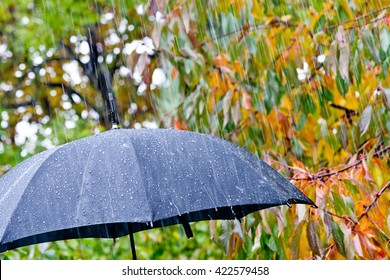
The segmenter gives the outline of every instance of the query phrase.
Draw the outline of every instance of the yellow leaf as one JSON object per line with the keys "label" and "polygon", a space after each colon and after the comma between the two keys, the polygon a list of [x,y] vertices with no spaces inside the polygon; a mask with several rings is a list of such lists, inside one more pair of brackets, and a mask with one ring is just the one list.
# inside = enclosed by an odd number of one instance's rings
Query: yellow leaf
{"label": "yellow leaf", "polygon": [[242,66],[242,63],[241,62],[236,60],[236,61],[233,62],[233,67],[234,71],[238,74],[240,78],[244,78],[245,74],[244,70]]}
{"label": "yellow leaf", "polygon": [[221,67],[223,66],[228,67],[228,59],[226,55],[224,54],[222,54],[214,58],[214,65],[217,67]]}
{"label": "yellow leaf", "polygon": [[252,11],[251,11],[253,16],[255,20],[260,21],[264,20],[263,7],[259,0],[254,0],[253,3]]}

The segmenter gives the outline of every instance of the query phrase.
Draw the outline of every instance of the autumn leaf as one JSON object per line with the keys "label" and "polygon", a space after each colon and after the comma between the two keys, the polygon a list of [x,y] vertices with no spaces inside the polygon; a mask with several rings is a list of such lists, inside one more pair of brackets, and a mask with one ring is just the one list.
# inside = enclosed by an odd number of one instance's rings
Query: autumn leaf
{"label": "autumn leaf", "polygon": [[368,105],[363,111],[360,118],[359,122],[359,126],[361,135],[364,135],[368,130],[370,124],[372,111],[372,105]]}
{"label": "autumn leaf", "polygon": [[383,88],[381,89],[382,93],[382,98],[384,103],[386,107],[386,108],[390,110],[390,89],[388,88]]}
{"label": "autumn leaf", "polygon": [[344,242],[344,234],[341,229],[338,223],[332,221],[332,233],[333,239],[336,245],[338,251],[345,257],[347,256],[346,250]]}
{"label": "autumn leaf", "polygon": [[334,74],[337,73],[337,48],[337,41],[333,41],[330,46],[329,53],[327,59],[327,71],[330,72],[330,69]]}
{"label": "autumn leaf", "polygon": [[301,221],[295,230],[291,240],[290,246],[291,254],[291,258],[294,259],[298,259],[299,257],[300,241],[304,225],[306,224],[305,221]]}
{"label": "autumn leaf", "polygon": [[344,29],[341,25],[336,35],[336,36],[339,46],[339,71],[341,76],[345,81],[349,81],[349,67],[350,53],[349,46]]}
{"label": "autumn leaf", "polygon": [[319,223],[315,221],[310,220],[307,226],[306,233],[309,244],[310,247],[314,255],[320,256],[322,255],[321,250],[322,252],[322,247],[320,238],[319,233],[320,235],[319,228]]}

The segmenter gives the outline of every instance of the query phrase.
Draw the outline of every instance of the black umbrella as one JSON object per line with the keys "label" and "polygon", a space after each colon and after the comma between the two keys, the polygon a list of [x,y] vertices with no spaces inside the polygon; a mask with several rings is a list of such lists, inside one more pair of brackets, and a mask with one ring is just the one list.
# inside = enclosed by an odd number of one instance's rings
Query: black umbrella
{"label": "black umbrella", "polygon": [[188,222],[215,219],[239,219],[252,212],[277,205],[304,204],[314,205],[314,203],[272,168],[247,151],[226,141],[209,135],[168,129],[113,129],[106,132],[69,143],[38,154],[22,162],[0,178],[0,252],[31,244],[50,241],[89,237],[114,238],[130,234],[134,259],[135,255],[133,232],[176,224],[182,224],[188,237],[193,236]]}

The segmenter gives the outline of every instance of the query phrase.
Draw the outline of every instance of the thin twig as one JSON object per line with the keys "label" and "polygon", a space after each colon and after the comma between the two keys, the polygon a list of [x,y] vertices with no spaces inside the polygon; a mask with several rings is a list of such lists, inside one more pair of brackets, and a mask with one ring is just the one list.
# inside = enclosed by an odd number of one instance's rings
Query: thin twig
{"label": "thin twig", "polygon": [[390,241],[390,237],[379,227],[377,223],[373,220],[372,219],[368,214],[367,217],[372,224],[379,230],[384,237],[385,237],[386,241]]}
{"label": "thin twig", "polygon": [[338,215],[334,213],[327,210],[321,210],[328,214],[334,217],[345,220],[347,222],[353,222],[351,223],[355,225],[357,222],[352,219],[353,218]]}
{"label": "thin twig", "polygon": [[390,186],[390,181],[388,181],[385,185],[379,192],[379,193],[375,195],[375,197],[371,203],[367,206],[365,210],[357,219],[359,221],[364,217],[368,215],[368,213],[370,210],[376,203],[381,196]]}
{"label": "thin twig", "polygon": [[296,23],[289,21],[284,21],[278,18],[274,18],[273,20],[266,25],[264,24],[257,23],[251,24],[247,23],[238,29],[232,31],[215,37],[210,39],[203,42],[197,46],[197,49],[200,48],[206,44],[211,43],[220,39],[233,35],[237,34],[238,35],[245,35],[246,32],[255,30],[268,29],[274,28],[276,25],[281,24],[287,27],[296,27],[297,25]]}
{"label": "thin twig", "polygon": [[390,8],[390,5],[388,5],[381,8],[370,13],[359,16],[353,19],[341,22],[335,25],[325,27],[325,31],[329,29],[333,29],[339,27],[339,26],[347,24],[352,22],[356,22],[360,20],[365,18],[370,17],[379,13],[382,11]]}
{"label": "thin twig", "polygon": [[[353,163],[346,166],[341,169],[334,171],[326,173],[320,174],[314,174],[309,176],[309,178],[298,178],[295,180],[314,180],[321,179],[325,177],[329,177],[330,176],[339,174],[347,170],[357,166],[361,164],[363,161],[363,160],[367,158],[366,154],[362,159],[360,159]],[[383,153],[389,150],[390,150],[390,146],[388,146],[383,149],[377,152],[375,152],[373,156],[376,157],[380,156]]]}

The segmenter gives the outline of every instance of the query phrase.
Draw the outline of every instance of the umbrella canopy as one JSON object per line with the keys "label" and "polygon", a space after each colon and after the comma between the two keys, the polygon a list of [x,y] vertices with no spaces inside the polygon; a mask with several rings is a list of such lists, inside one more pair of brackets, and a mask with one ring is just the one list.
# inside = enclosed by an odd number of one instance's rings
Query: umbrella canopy
{"label": "umbrella canopy", "polygon": [[148,229],[176,224],[183,224],[188,237],[192,235],[188,222],[215,219],[239,219],[252,212],[277,205],[304,204],[314,205],[314,203],[272,168],[247,151],[226,141],[209,135],[168,129],[112,129],[110,131],[65,144],[38,154],[22,162],[0,178],[0,252],[23,246],[42,242],[87,237],[114,238],[129,234],[132,242],[133,256],[135,255],[132,233]]}

